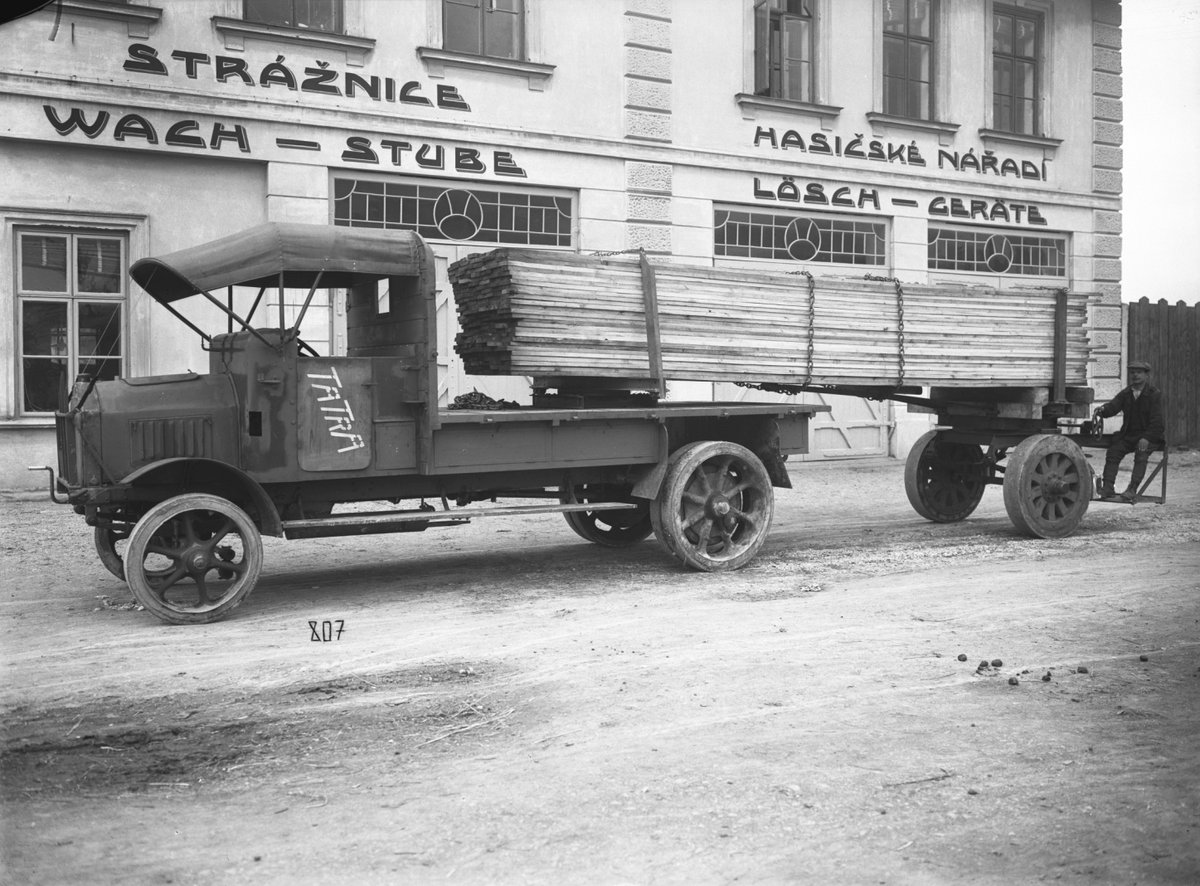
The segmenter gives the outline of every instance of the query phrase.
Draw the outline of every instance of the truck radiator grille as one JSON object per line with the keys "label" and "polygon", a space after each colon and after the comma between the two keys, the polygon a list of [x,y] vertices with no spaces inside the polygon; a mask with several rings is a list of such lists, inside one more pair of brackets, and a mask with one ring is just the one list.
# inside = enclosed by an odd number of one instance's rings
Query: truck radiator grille
{"label": "truck radiator grille", "polygon": [[211,418],[204,416],[130,421],[132,463],[136,466],[165,458],[182,457],[210,457],[213,449]]}

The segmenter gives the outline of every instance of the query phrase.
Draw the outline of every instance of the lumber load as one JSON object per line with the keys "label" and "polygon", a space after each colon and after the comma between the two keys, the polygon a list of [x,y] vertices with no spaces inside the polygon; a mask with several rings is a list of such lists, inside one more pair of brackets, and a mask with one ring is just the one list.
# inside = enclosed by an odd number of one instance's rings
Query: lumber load
{"label": "lumber load", "polygon": [[[455,344],[468,374],[511,375],[822,385],[1034,386],[1051,384],[1054,372],[1056,291],[1050,289],[997,290],[988,286],[900,284],[882,279],[827,277],[809,279],[798,274],[672,264],[656,259],[648,276],[638,256],[595,257],[549,251],[500,249],[462,259],[449,267],[461,329]],[[1068,293],[1066,317],[1066,385],[1085,385],[1090,354],[1086,324],[1089,295]]]}

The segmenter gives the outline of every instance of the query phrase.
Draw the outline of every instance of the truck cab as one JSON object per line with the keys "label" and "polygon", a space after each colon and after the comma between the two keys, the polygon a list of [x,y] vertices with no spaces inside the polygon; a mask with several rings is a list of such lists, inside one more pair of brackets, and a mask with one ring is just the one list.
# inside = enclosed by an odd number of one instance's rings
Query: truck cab
{"label": "truck cab", "polygon": [[[261,534],[298,538],[417,531],[503,514],[559,512],[584,539],[613,548],[635,544],[655,533],[666,552],[690,567],[710,571],[738,568],[753,557],[765,540],[773,510],[772,487],[791,485],[783,462],[788,454],[808,452],[808,416],[824,407],[797,404],[667,403],[632,392],[624,399],[604,390],[604,407],[572,402],[493,411],[473,400],[460,409],[438,407],[436,286],[432,253],[417,234],[404,231],[271,223],[178,252],[134,262],[129,274],[155,301],[202,337],[210,371],[107,381],[77,379],[66,411],[57,414],[60,477],[53,488],[94,527],[96,551],[109,571],[125,580],[144,607],[171,624],[221,619],[248,595],[262,566]],[[319,287],[347,291],[347,346],[345,355],[320,355],[300,337],[300,324]],[[267,289],[307,293],[292,323],[261,307]],[[225,318],[225,332],[211,333],[179,308],[184,299],[197,300],[211,323],[213,307]],[[538,502],[510,508],[469,508],[502,497]],[[415,506],[363,512],[362,503],[398,505],[407,500]]]}

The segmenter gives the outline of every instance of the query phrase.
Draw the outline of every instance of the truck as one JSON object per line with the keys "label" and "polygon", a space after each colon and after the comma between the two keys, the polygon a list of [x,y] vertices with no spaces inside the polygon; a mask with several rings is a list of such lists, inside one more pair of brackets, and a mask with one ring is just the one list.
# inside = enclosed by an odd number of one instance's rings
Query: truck
{"label": "truck", "polygon": [[[432,249],[414,232],[274,222],[131,265],[130,275],[155,301],[201,337],[209,371],[103,380],[81,375],[56,419],[59,473],[48,467],[51,497],[85,518],[102,565],[127,584],[141,607],[168,624],[209,623],[226,617],[252,592],[263,570],[263,535],[293,539],[423,531],[489,517],[558,513],[586,541],[618,550],[654,537],[666,555],[686,568],[710,572],[737,569],[752,561],[766,540],[774,512],[774,489],[792,487],[785,460],[808,452],[810,420],[829,407],[798,402],[678,402],[666,399],[651,261],[640,255],[650,367],[637,384],[621,378],[532,379],[530,406],[468,394],[439,405],[436,277]],[[1108,446],[1103,427],[1088,420],[1092,389],[1066,383],[1066,292],[1061,291],[1053,314],[1054,368],[1044,385],[916,386],[900,378],[891,384],[813,384],[811,376],[756,385],[783,395],[813,390],[903,403],[937,417],[906,458],[905,493],[917,514],[938,524],[962,521],[975,511],[988,485],[1002,485],[1005,509],[1019,533],[1057,539],[1076,531],[1093,498],[1094,476],[1083,449]],[[303,318],[320,288],[345,290],[346,354],[322,356],[299,335]],[[1133,500],[1166,501],[1166,451]],[[211,332],[180,308],[189,299],[224,321],[225,331]],[[306,293],[290,320],[284,307],[287,292]],[[262,308],[267,290],[277,290],[277,313]],[[1160,475],[1161,495],[1146,493]]]}
{"label": "truck", "polygon": [[[598,389],[543,395],[529,407],[496,409],[482,397],[439,406],[436,285],[432,249],[413,232],[275,222],[161,256],[136,260],[129,274],[153,299],[201,337],[209,371],[102,380],[82,375],[74,381],[65,408],[56,413],[58,474],[50,470],[51,495],[85,518],[102,565],[125,582],[144,609],[168,624],[209,623],[226,617],[252,592],[263,570],[263,535],[293,539],[401,532],[460,526],[478,518],[558,512],[583,540],[618,549],[655,536],[666,554],[690,569],[713,571],[736,569],[751,561],[766,540],[774,510],[773,489],[791,486],[784,459],[808,451],[810,417],[825,407],[799,404],[665,402],[653,392]],[[304,316],[319,289],[344,289],[347,308],[346,355],[320,355],[299,335]],[[195,299],[226,327],[213,333],[182,308]],[[284,314],[285,292],[307,293],[292,320]],[[268,317],[262,302],[268,289],[277,289],[279,310]]]}

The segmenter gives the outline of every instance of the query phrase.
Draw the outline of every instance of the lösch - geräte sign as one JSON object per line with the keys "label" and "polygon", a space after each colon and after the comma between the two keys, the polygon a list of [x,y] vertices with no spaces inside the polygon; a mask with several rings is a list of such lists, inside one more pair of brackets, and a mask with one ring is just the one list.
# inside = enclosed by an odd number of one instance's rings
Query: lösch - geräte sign
{"label": "l\u00f6sch - ger\u00e4te sign", "polygon": [[[774,188],[765,185],[760,177],[753,178],[753,196],[756,201],[784,204],[791,203],[809,206],[827,206],[858,209],[872,208],[876,211],[883,211],[880,189],[861,187],[856,190],[850,185],[829,186],[817,181],[798,182],[793,176],[784,176]],[[1047,222],[1038,206],[1030,203],[938,194],[929,199],[926,207],[929,216],[1046,226]],[[917,207],[921,203],[913,198],[892,197],[889,202],[894,207]]]}

